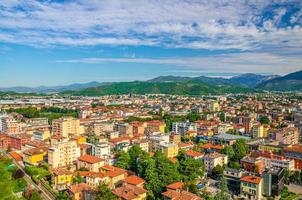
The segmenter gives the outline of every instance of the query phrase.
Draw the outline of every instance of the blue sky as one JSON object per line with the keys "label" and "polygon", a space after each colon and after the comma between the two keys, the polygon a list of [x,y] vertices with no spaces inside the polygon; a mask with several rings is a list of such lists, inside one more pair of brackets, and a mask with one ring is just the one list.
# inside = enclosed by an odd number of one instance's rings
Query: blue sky
{"label": "blue sky", "polygon": [[285,74],[302,69],[302,1],[266,0],[247,1],[243,0],[97,0],[60,0],[55,1],[47,0],[40,1],[28,0],[6,0],[0,2],[0,87],[19,86],[57,85],[79,82],[101,81],[120,81],[145,80],[161,75],[171,75],[194,76],[204,75],[215,76],[231,76],[248,72],[264,74]]}

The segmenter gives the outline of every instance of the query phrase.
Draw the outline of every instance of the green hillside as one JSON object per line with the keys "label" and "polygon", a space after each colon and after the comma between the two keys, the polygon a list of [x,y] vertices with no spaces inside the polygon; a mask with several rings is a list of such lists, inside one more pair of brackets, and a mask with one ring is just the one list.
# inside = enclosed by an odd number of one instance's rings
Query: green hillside
{"label": "green hillside", "polygon": [[133,82],[126,82],[114,83],[110,85],[107,85],[96,87],[75,91],[69,91],[60,93],[64,95],[87,96],[99,96],[104,95],[123,94],[127,94],[131,93],[136,94],[165,94],[188,95],[199,95],[214,94],[237,93],[241,93],[252,92],[256,90],[241,87],[232,85],[212,85],[206,84],[200,81],[176,82],[144,82],[137,81]]}
{"label": "green hillside", "polygon": [[276,91],[301,91],[302,89],[302,71],[298,71],[287,75],[269,80],[264,82],[259,85],[258,86],[257,88],[265,90]]}

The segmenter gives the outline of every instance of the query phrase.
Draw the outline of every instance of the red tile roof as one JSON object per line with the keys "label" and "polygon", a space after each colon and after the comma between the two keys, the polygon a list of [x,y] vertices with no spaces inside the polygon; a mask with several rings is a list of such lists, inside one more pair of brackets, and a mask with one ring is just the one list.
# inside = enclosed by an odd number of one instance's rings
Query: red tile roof
{"label": "red tile roof", "polygon": [[11,152],[9,153],[12,158],[17,161],[22,161],[22,156],[16,152]]}
{"label": "red tile roof", "polygon": [[167,199],[178,200],[201,200],[203,199],[198,196],[192,193],[185,191],[180,191],[180,192],[173,190],[167,190],[167,191],[162,193],[163,196],[169,198]]}
{"label": "red tile roof", "polygon": [[110,177],[114,177],[122,175],[122,174],[126,174],[127,172],[127,171],[121,168],[116,167],[109,165],[105,165],[100,168],[102,169],[100,170],[105,171],[106,174]]}
{"label": "red tile roof", "polygon": [[70,191],[74,194],[87,190],[88,190],[92,189],[85,183],[78,183],[80,184],[75,184],[70,187]]}
{"label": "red tile roof", "polygon": [[131,176],[130,176],[123,180],[125,182],[132,185],[137,185],[135,186],[145,183],[145,180],[137,176],[133,175]]}
{"label": "red tile roof", "polygon": [[259,184],[261,181],[261,177],[249,175],[247,176],[245,176],[240,179],[242,181],[250,183]]}
{"label": "red tile roof", "polygon": [[170,184],[166,186],[168,189],[177,190],[178,189],[182,189],[184,185],[184,183],[182,182],[177,182]]}
{"label": "red tile roof", "polygon": [[194,151],[193,150],[189,150],[185,152],[186,155],[192,157],[200,157],[204,155],[203,153]]}
{"label": "red tile roof", "polygon": [[86,162],[92,164],[93,164],[103,161],[103,159],[95,156],[89,155],[84,155],[78,158],[78,160],[82,162]]}
{"label": "red tile roof", "polygon": [[122,199],[129,200],[136,199],[141,195],[148,192],[144,189],[143,188],[132,185],[126,185],[115,189],[113,192],[115,195]]}

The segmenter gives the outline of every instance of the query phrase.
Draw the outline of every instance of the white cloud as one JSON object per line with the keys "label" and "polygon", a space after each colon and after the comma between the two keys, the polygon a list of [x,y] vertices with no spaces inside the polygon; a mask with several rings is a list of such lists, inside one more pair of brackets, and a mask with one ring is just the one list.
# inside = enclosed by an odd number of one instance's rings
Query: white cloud
{"label": "white cloud", "polygon": [[[276,46],[289,47],[300,45],[302,36],[301,25],[301,14],[294,12],[289,21],[296,23],[295,27],[277,27],[282,18],[287,12],[287,8],[272,8],[273,19],[263,19],[262,14],[263,10],[277,1],[265,0],[252,1],[238,0],[203,0],[199,1],[191,0],[186,1],[178,0],[101,0],[88,0],[67,1],[63,3],[52,1],[19,0],[0,1],[0,41],[5,42],[39,46],[65,45],[76,46],[109,45],[141,45],[164,46],[172,48],[179,47],[198,49],[235,49],[246,50],[263,48],[262,46],[275,48]],[[289,5],[292,1],[280,2]],[[263,21],[263,26],[258,24]]]}
{"label": "white cloud", "polygon": [[301,62],[302,64],[302,57],[298,56],[288,56],[276,55],[268,53],[239,53],[218,55],[214,56],[198,57],[169,58],[154,59],[150,58],[86,58],[66,60],[59,60],[55,62],[62,63],[71,63],[100,64],[104,64],[109,62],[122,63],[156,64],[165,65],[172,65],[177,67],[182,70],[188,71],[213,72],[244,73],[268,73],[285,74],[296,71],[302,69]]}

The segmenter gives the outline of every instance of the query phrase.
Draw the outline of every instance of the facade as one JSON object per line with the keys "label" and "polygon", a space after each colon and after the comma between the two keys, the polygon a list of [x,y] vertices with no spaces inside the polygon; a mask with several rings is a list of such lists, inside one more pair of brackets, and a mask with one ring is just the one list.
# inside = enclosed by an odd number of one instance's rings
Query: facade
{"label": "facade", "polygon": [[22,132],[22,127],[21,123],[12,117],[10,116],[5,117],[1,118],[1,120],[2,132],[8,134],[18,134]]}
{"label": "facade", "polygon": [[49,165],[53,168],[68,166],[75,164],[76,161],[80,154],[80,151],[77,145],[76,141],[72,140],[71,141],[65,140],[61,141],[59,141],[59,142],[52,145],[48,150],[48,161]]}
{"label": "facade", "polygon": [[282,168],[270,168],[266,170],[265,170],[262,175],[263,181],[263,195],[267,197],[272,197],[279,196],[284,186],[284,178],[285,170]]}
{"label": "facade", "polygon": [[78,169],[85,168],[89,170],[89,171],[98,172],[100,167],[104,166],[104,159],[95,156],[87,155],[82,155],[84,156],[80,156],[77,160],[77,167]]}
{"label": "facade", "polygon": [[186,135],[187,131],[193,131],[197,132],[197,128],[196,123],[184,122],[173,122],[172,125],[172,132],[177,133],[175,134],[180,134],[182,136]]}
{"label": "facade", "polygon": [[0,134],[0,150],[4,151],[8,149],[10,145],[10,141],[9,137],[5,134]]}
{"label": "facade", "polygon": [[106,159],[110,158],[111,152],[111,150],[110,145],[106,142],[102,142],[104,143],[99,143],[95,145],[92,146],[92,155],[93,155],[100,158]]}
{"label": "facade", "polygon": [[26,163],[30,165],[37,165],[44,161],[46,161],[47,151],[48,149],[44,147],[42,148],[37,148],[29,149],[23,152],[23,159],[24,163]]}
{"label": "facade", "polygon": [[84,128],[80,126],[80,120],[72,117],[63,117],[58,119],[57,119],[52,122],[52,131],[53,135],[60,135],[67,138],[68,136],[75,135],[79,135],[84,131],[80,130]]}
{"label": "facade", "polygon": [[159,149],[163,152],[165,156],[169,158],[173,158],[177,156],[178,154],[179,149],[178,145],[171,143],[164,143],[159,145]]}
{"label": "facade", "polygon": [[240,193],[242,197],[252,200],[258,200],[262,199],[262,192],[263,182],[261,177],[257,176],[247,175],[249,176],[245,176],[240,179]]}
{"label": "facade", "polygon": [[71,186],[73,177],[73,173],[63,168],[56,168],[52,169],[52,178],[53,188],[59,191],[64,190]]}
{"label": "facade", "polygon": [[252,128],[252,137],[255,138],[263,138],[268,136],[266,134],[265,136],[264,126],[259,123],[255,124],[254,124]]}
{"label": "facade", "polygon": [[34,131],[33,134],[33,139],[38,141],[42,141],[46,140],[50,138],[50,131],[48,130],[44,131]]}
{"label": "facade", "polygon": [[9,146],[13,149],[17,150],[21,150],[22,149],[22,145],[30,141],[31,139],[32,138],[28,135],[24,134],[10,134],[12,135],[8,135],[9,139]]}
{"label": "facade", "polygon": [[228,162],[228,156],[226,156],[226,155],[215,152],[213,153],[207,154],[203,157],[205,168],[208,172],[211,172],[215,166],[216,167],[218,165],[222,166],[227,164]]}
{"label": "facade", "polygon": [[279,141],[282,144],[287,145],[291,145],[298,144],[299,142],[299,133],[297,128],[293,128],[289,127],[291,128],[285,128],[277,131],[273,133],[275,136],[275,140]]}

